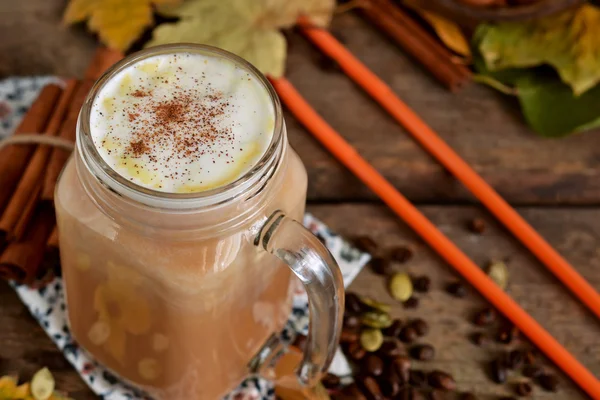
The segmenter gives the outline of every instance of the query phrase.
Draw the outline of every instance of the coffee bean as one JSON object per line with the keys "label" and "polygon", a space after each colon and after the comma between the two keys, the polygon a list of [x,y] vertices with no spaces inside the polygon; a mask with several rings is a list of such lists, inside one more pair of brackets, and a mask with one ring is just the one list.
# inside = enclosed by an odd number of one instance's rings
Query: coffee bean
{"label": "coffee bean", "polygon": [[477,397],[473,394],[469,392],[466,392],[461,395],[460,400],[477,400]]}
{"label": "coffee bean", "polygon": [[363,391],[367,397],[371,400],[383,400],[384,398],[380,388],[375,378],[369,376],[362,379],[360,385],[363,389]]}
{"label": "coffee bean", "polygon": [[376,257],[371,260],[369,264],[374,273],[375,273],[379,275],[387,275],[391,273],[392,272],[392,268],[390,263],[389,260],[385,259],[381,257]]}
{"label": "coffee bean", "polygon": [[527,365],[534,365],[536,360],[536,356],[534,351],[532,350],[528,350],[524,352],[524,363]]}
{"label": "coffee bean", "polygon": [[370,354],[363,359],[363,365],[364,370],[368,375],[377,377],[383,374],[384,364],[381,358],[373,354]]}
{"label": "coffee bean", "polygon": [[558,380],[555,375],[546,373],[541,375],[540,375],[537,380],[540,385],[544,390],[552,392],[556,392],[558,388]]}
{"label": "coffee bean", "polygon": [[413,320],[410,325],[414,328],[417,333],[417,335],[421,337],[426,335],[429,331],[429,326],[425,320],[418,318],[414,320]]}
{"label": "coffee bean", "polygon": [[398,301],[405,302],[412,296],[413,292],[413,288],[412,281],[410,277],[407,273],[403,272],[398,272],[393,275],[389,281],[389,290],[392,297]]}
{"label": "coffee bean", "polygon": [[372,328],[379,329],[387,328],[391,326],[393,322],[389,314],[377,310],[375,311],[368,311],[361,314],[361,320],[362,324]]}
{"label": "coffee bean", "polygon": [[321,380],[321,382],[325,388],[330,389],[335,389],[339,388],[340,384],[340,378],[334,374],[328,373],[326,374],[325,374]]}
{"label": "coffee bean", "polygon": [[400,337],[399,335],[400,340],[406,343],[411,343],[415,341],[417,339],[418,335],[414,327],[409,325],[410,326],[406,326],[401,330]]}
{"label": "coffee bean", "polygon": [[367,310],[379,312],[384,313],[389,313],[391,310],[391,305],[389,304],[377,301],[367,296],[359,296],[359,299],[363,306],[367,306],[366,307]]}
{"label": "coffee bean", "polygon": [[331,396],[335,400],[367,400],[366,396],[362,392],[356,383],[351,384],[346,386],[339,392]]}
{"label": "coffee bean", "polygon": [[543,369],[535,365],[526,365],[523,369],[522,373],[524,377],[533,378],[531,379],[536,378],[542,375],[543,373]]}
{"label": "coffee bean", "polygon": [[431,400],[445,400],[446,398],[446,394],[443,392],[439,390],[433,390],[428,393],[428,399]]}
{"label": "coffee bean", "polygon": [[503,327],[498,331],[497,336],[497,341],[504,344],[509,344],[511,343],[519,337],[519,333],[518,328],[517,328],[513,325],[508,325]]}
{"label": "coffee bean", "polygon": [[435,370],[430,372],[428,376],[428,381],[431,386],[435,388],[446,390],[456,390],[456,383],[454,379],[451,375],[439,370]]}
{"label": "coffee bean", "polygon": [[402,321],[399,319],[395,319],[389,327],[384,329],[382,333],[386,336],[397,338],[399,336],[402,329],[403,325]]}
{"label": "coffee bean", "polygon": [[529,396],[532,394],[533,390],[532,386],[529,383],[525,382],[520,382],[516,384],[515,388],[515,392],[520,396],[525,396],[523,397]]}
{"label": "coffee bean", "polygon": [[343,328],[340,337],[340,342],[343,343],[350,343],[357,342],[359,339],[359,335],[356,331]]}
{"label": "coffee bean", "polygon": [[348,329],[352,330],[356,329],[360,327],[360,320],[357,316],[353,315],[345,315],[343,321],[343,326]]}
{"label": "coffee bean", "polygon": [[385,358],[394,358],[405,354],[403,347],[398,339],[394,338],[390,339],[384,341],[384,342],[378,351],[378,356]]}
{"label": "coffee bean", "polygon": [[382,376],[378,380],[379,385],[382,393],[386,398],[391,398],[397,395],[400,391],[400,380],[397,376],[393,368],[387,368]]}
{"label": "coffee bean", "polygon": [[429,361],[433,359],[435,355],[435,350],[432,345],[427,344],[422,345],[418,345],[412,348],[410,352],[411,356],[416,359],[422,361]]}
{"label": "coffee bean", "polygon": [[409,309],[413,309],[418,307],[419,303],[419,299],[413,296],[403,302],[404,307]]}
{"label": "coffee bean", "polygon": [[472,342],[478,346],[483,346],[491,344],[491,340],[485,333],[477,332],[478,333],[474,333],[471,337]]}
{"label": "coffee bean", "polygon": [[524,362],[524,357],[522,351],[518,350],[514,350],[507,354],[506,365],[507,367],[512,370],[519,369],[523,366]]}
{"label": "coffee bean", "polygon": [[409,375],[409,383],[413,386],[417,388],[426,388],[427,386],[427,376],[423,371],[417,370],[410,370]]}
{"label": "coffee bean", "polygon": [[297,334],[292,345],[293,346],[294,346],[302,351],[304,351],[306,347],[307,337],[307,336],[301,334]]}
{"label": "coffee bean", "polygon": [[471,220],[468,225],[469,230],[474,233],[480,234],[484,232],[486,227],[485,222],[482,218],[476,218],[472,220]]}
{"label": "coffee bean", "polygon": [[496,321],[497,317],[497,312],[492,308],[486,308],[476,314],[473,321],[476,325],[481,326],[488,326],[492,324]]}
{"label": "coffee bean", "polygon": [[404,263],[408,261],[412,258],[413,254],[413,252],[409,247],[403,246],[399,246],[392,248],[389,253],[390,260],[391,259],[399,263]]}
{"label": "coffee bean", "polygon": [[413,286],[415,290],[415,291],[425,293],[429,291],[431,286],[431,280],[429,277],[425,276],[420,276],[413,279]]}
{"label": "coffee bean", "polygon": [[346,312],[351,313],[355,313],[353,314],[360,313],[362,310],[362,306],[358,296],[354,293],[350,292],[347,292],[345,296],[345,308]]}
{"label": "coffee bean", "polygon": [[395,358],[392,362],[393,368],[397,375],[400,379],[401,383],[408,383],[410,378],[411,361],[408,357],[404,356],[400,356]]}
{"label": "coffee bean", "polygon": [[358,361],[362,359],[366,354],[366,350],[362,348],[361,344],[358,342],[352,342],[348,347],[348,354],[353,360]]}
{"label": "coffee bean", "polygon": [[502,360],[496,360],[491,363],[490,371],[492,380],[497,383],[500,384],[506,382],[507,378],[507,370]]}
{"label": "coffee bean", "polygon": [[415,388],[411,388],[411,387],[406,386],[402,388],[401,389],[399,393],[396,397],[395,400],[423,400],[424,398]]}
{"label": "coffee bean", "polygon": [[375,254],[378,248],[378,246],[375,240],[368,236],[359,236],[355,238],[353,242],[355,246],[356,247],[360,250],[371,254]]}
{"label": "coffee bean", "polygon": [[383,343],[383,336],[380,330],[376,329],[366,329],[361,332],[360,337],[360,343],[363,349],[369,352],[374,352],[378,350]]}
{"label": "coffee bean", "polygon": [[452,282],[446,286],[446,291],[450,294],[458,298],[462,298],[466,297],[467,293],[467,288],[463,283],[459,282]]}
{"label": "coffee bean", "polygon": [[513,397],[509,396],[504,396],[499,399],[500,400],[517,400]]}

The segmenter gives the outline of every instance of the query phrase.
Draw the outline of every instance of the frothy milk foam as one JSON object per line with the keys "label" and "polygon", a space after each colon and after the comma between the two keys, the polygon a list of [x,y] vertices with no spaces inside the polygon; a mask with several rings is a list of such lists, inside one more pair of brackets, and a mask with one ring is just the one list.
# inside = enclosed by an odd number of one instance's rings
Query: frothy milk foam
{"label": "frothy milk foam", "polygon": [[91,133],[95,145],[104,160],[120,175],[139,185],[163,192],[178,193],[200,192],[224,186],[240,178],[258,162],[267,149],[273,136],[275,112],[267,90],[252,74],[228,60],[215,56],[187,53],[174,53],[150,57],[125,68],[105,84],[94,101],[90,117]]}

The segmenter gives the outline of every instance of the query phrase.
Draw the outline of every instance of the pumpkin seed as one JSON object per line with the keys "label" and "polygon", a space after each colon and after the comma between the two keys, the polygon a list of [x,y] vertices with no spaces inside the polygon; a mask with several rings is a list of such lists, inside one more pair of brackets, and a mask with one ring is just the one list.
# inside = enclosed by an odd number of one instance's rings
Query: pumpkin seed
{"label": "pumpkin seed", "polygon": [[488,275],[501,289],[505,290],[507,286],[508,282],[508,277],[509,275],[507,267],[505,263],[501,261],[493,261],[488,268]]}
{"label": "pumpkin seed", "polygon": [[45,400],[49,399],[53,392],[55,387],[55,381],[49,369],[45,367],[35,373],[31,381],[31,392],[35,400]]}
{"label": "pumpkin seed", "polygon": [[383,343],[383,336],[382,332],[378,329],[366,329],[361,332],[360,339],[360,343],[363,348],[364,349],[369,352],[374,352],[378,350]]}
{"label": "pumpkin seed", "polygon": [[379,311],[369,311],[361,314],[361,320],[362,324],[372,328],[379,329],[383,329],[389,327],[392,323],[392,319],[389,314]]}
{"label": "pumpkin seed", "polygon": [[401,272],[403,273],[397,273],[393,275],[390,281],[389,287],[391,295],[395,299],[403,302],[407,300],[412,296],[413,292],[413,287],[412,282],[410,277],[407,273]]}
{"label": "pumpkin seed", "polygon": [[385,303],[379,302],[369,297],[365,296],[359,296],[359,298],[360,302],[366,305],[371,308],[387,313],[389,313],[391,309],[391,305]]}

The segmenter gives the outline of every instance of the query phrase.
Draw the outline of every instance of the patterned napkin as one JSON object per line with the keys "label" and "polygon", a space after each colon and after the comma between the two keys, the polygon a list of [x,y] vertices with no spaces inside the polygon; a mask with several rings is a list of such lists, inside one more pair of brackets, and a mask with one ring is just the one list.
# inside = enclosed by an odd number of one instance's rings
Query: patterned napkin
{"label": "patterned napkin", "polygon": [[[104,400],[148,400],[147,396],[124,383],[101,365],[73,340],[67,325],[66,310],[62,279],[58,277],[42,289],[32,289],[24,285],[12,285],[20,298],[67,359],[79,373],[88,386]],[[20,121],[29,106],[44,85],[58,79],[51,77],[34,77],[30,78],[16,78],[0,81],[0,138],[9,135]],[[330,250],[340,267],[346,287],[350,284],[363,267],[369,261],[370,256],[351,246],[340,237],[329,230],[325,225],[309,214],[304,217],[304,225],[322,240]],[[284,340],[291,342],[298,333],[306,334],[308,326],[308,299],[302,286],[298,283],[294,296],[292,312],[282,334]],[[240,386],[227,396],[225,400],[271,400],[275,398],[273,383],[263,379],[252,377],[242,382]],[[350,376],[349,365],[339,349],[329,371],[341,376]]]}

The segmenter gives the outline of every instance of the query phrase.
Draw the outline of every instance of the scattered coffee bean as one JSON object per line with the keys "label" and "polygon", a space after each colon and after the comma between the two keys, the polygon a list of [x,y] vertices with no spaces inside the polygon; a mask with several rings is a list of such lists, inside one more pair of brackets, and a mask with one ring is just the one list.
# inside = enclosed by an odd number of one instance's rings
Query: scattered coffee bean
{"label": "scattered coffee bean", "polygon": [[384,398],[380,388],[375,378],[368,376],[361,380],[360,385],[363,389],[363,391],[370,400],[383,400]]}
{"label": "scattered coffee bean", "polygon": [[388,260],[381,257],[376,257],[371,260],[369,264],[374,273],[378,274],[379,275],[387,275],[391,273],[392,269],[390,262]]}
{"label": "scattered coffee bean", "polygon": [[474,333],[471,337],[472,342],[476,345],[479,346],[485,346],[490,344],[491,340],[488,335],[484,334],[486,333],[476,332],[478,333]]}
{"label": "scattered coffee bean", "polygon": [[420,389],[428,387],[427,386],[427,376],[423,371],[417,370],[410,370],[409,375],[409,383],[416,388],[420,388]]}
{"label": "scattered coffee bean", "polygon": [[431,286],[431,279],[427,276],[420,276],[413,279],[413,286],[415,291],[425,293],[429,291]]}
{"label": "scattered coffee bean", "polygon": [[354,293],[350,292],[347,292],[345,296],[345,308],[346,312],[356,314],[361,312],[362,310],[362,306],[358,296]]}
{"label": "scattered coffee bean", "polygon": [[367,236],[359,236],[354,239],[354,244],[358,249],[371,254],[375,254],[378,250],[378,246],[376,242],[371,237]]}
{"label": "scattered coffee bean", "polygon": [[456,383],[453,377],[449,374],[438,370],[434,370],[428,374],[428,381],[431,386],[435,388],[451,391],[456,389]]}
{"label": "scattered coffee bean", "polygon": [[414,320],[413,320],[410,325],[412,326],[420,337],[425,336],[429,331],[429,326],[427,322],[422,319],[418,318]]}
{"label": "scattered coffee bean", "polygon": [[469,392],[466,392],[461,395],[460,400],[477,400],[477,397],[473,394]]}
{"label": "scattered coffee bean", "polygon": [[399,335],[400,340],[406,343],[411,343],[415,341],[417,339],[418,335],[415,328],[414,327],[409,325],[410,326],[406,326],[401,330],[400,337]]}
{"label": "scattered coffee bean", "polygon": [[524,352],[524,361],[526,365],[534,365],[536,361],[536,356],[534,351],[532,350],[528,350]]}
{"label": "scattered coffee bean", "polygon": [[400,379],[395,372],[393,368],[387,368],[383,374],[378,381],[382,394],[387,398],[392,398],[397,395],[400,391]]}
{"label": "scattered coffee bean", "polygon": [[419,392],[415,389],[407,386],[401,388],[399,393],[396,397],[395,399],[398,400],[422,400],[423,398]]}
{"label": "scattered coffee bean", "polygon": [[428,399],[431,400],[445,400],[446,398],[446,394],[443,392],[439,390],[433,390],[428,393]]}
{"label": "scattered coffee bean", "polygon": [[519,337],[519,332],[517,327],[513,325],[508,325],[501,328],[500,329],[497,334],[497,341],[504,344],[510,344]]}
{"label": "scattered coffee bean", "polygon": [[399,246],[392,248],[389,253],[390,260],[391,259],[399,263],[405,263],[411,259],[413,255],[413,251],[408,247],[404,246]]}
{"label": "scattered coffee bean", "polygon": [[476,218],[472,220],[471,220],[468,225],[469,230],[474,233],[480,234],[484,232],[486,227],[485,222],[482,218]]}
{"label": "scattered coffee bean", "polygon": [[302,351],[304,351],[306,347],[307,337],[307,336],[301,334],[297,334],[292,345],[293,346],[301,350]]}
{"label": "scattered coffee bean", "polygon": [[377,301],[367,296],[358,296],[360,301],[368,310],[372,310],[385,313],[389,313],[391,310],[391,305],[386,303],[380,302]]}
{"label": "scattered coffee bean", "polygon": [[343,343],[351,343],[355,342],[359,340],[359,336],[358,332],[344,328],[341,333],[340,338],[340,342]]}
{"label": "scattered coffee bean", "polygon": [[366,396],[362,392],[355,382],[351,384],[346,386],[338,393],[332,395],[332,399],[337,400],[367,400]]}
{"label": "scattered coffee bean", "polygon": [[403,327],[403,322],[399,319],[395,319],[390,326],[382,331],[385,336],[387,336],[397,338],[400,334],[401,331]]}
{"label": "scattered coffee bean", "polygon": [[341,382],[339,377],[333,374],[329,373],[326,373],[321,380],[321,382],[325,388],[330,389],[335,389],[339,388]]}
{"label": "scattered coffee bean", "polygon": [[522,373],[524,377],[533,378],[531,379],[537,378],[543,374],[543,370],[539,366],[533,365],[526,365],[523,369]]}
{"label": "scattered coffee bean", "polygon": [[374,352],[378,350],[381,346],[383,342],[383,336],[380,330],[376,329],[366,329],[361,332],[360,337],[360,343],[363,349],[369,352]]}
{"label": "scattered coffee bean", "polygon": [[384,341],[384,342],[378,351],[378,356],[385,358],[393,358],[404,355],[405,352],[401,344],[397,338],[392,338],[394,339],[389,339]]}
{"label": "scattered coffee bean", "polygon": [[446,291],[450,294],[458,298],[462,298],[466,297],[467,293],[467,287],[461,282],[456,281],[458,282],[453,282],[448,284],[446,287]]}
{"label": "scattered coffee bean", "polygon": [[378,329],[389,328],[392,324],[392,320],[389,314],[379,311],[368,311],[361,314],[361,320],[362,324],[372,328]]}
{"label": "scattered coffee bean", "polygon": [[556,392],[558,388],[558,380],[555,375],[551,374],[544,373],[539,376],[537,380],[540,385],[544,390],[552,392]]}
{"label": "scattered coffee bean", "polygon": [[518,382],[515,387],[515,391],[519,396],[523,396],[524,397],[529,396],[532,394],[533,390],[532,386],[529,383],[525,382]]}
{"label": "scattered coffee bean", "polygon": [[407,273],[404,272],[394,273],[389,282],[389,287],[390,293],[394,299],[404,302],[408,300],[412,296],[413,292],[413,286],[410,277]]}
{"label": "scattered coffee bean", "polygon": [[343,324],[344,328],[346,328],[352,330],[359,328],[361,323],[359,318],[357,316],[353,315],[345,315],[343,320]]}
{"label": "scattered coffee bean", "polygon": [[519,350],[514,350],[509,353],[508,354],[506,360],[506,366],[510,369],[512,370],[519,369],[523,366],[524,362],[524,359],[523,352]]}
{"label": "scattered coffee bean", "polygon": [[491,372],[491,377],[493,381],[499,384],[506,382],[508,373],[503,361],[501,360],[496,360],[491,363],[490,374]]}
{"label": "scattered coffee bean", "polygon": [[393,367],[396,374],[399,379],[400,379],[401,383],[405,384],[409,382],[410,374],[411,361],[408,357],[404,356],[400,356],[395,358],[392,362]]}
{"label": "scattered coffee bean", "polygon": [[413,296],[411,297],[405,301],[404,301],[403,305],[405,308],[412,309],[417,308],[419,304],[419,299]]}
{"label": "scattered coffee bean", "polygon": [[475,315],[473,322],[477,325],[480,326],[488,326],[494,323],[497,319],[497,312],[492,308],[486,308]]}
{"label": "scattered coffee bean", "polygon": [[494,261],[489,265],[488,270],[488,274],[489,278],[493,281],[503,290],[505,290],[508,284],[508,278],[509,276],[508,269],[505,263],[501,261]]}
{"label": "scattered coffee bean", "polygon": [[377,356],[373,354],[368,354],[363,360],[363,365],[365,372],[369,375],[377,377],[383,373],[384,365],[383,360]]}
{"label": "scattered coffee bean", "polygon": [[410,352],[411,356],[416,359],[422,361],[429,361],[433,359],[435,355],[435,350],[432,345],[427,344],[422,345],[418,345],[413,347]]}
{"label": "scattered coffee bean", "polygon": [[355,343],[351,343],[348,347],[348,354],[353,360],[358,361],[362,359],[366,354],[366,351],[359,342],[353,342]]}

